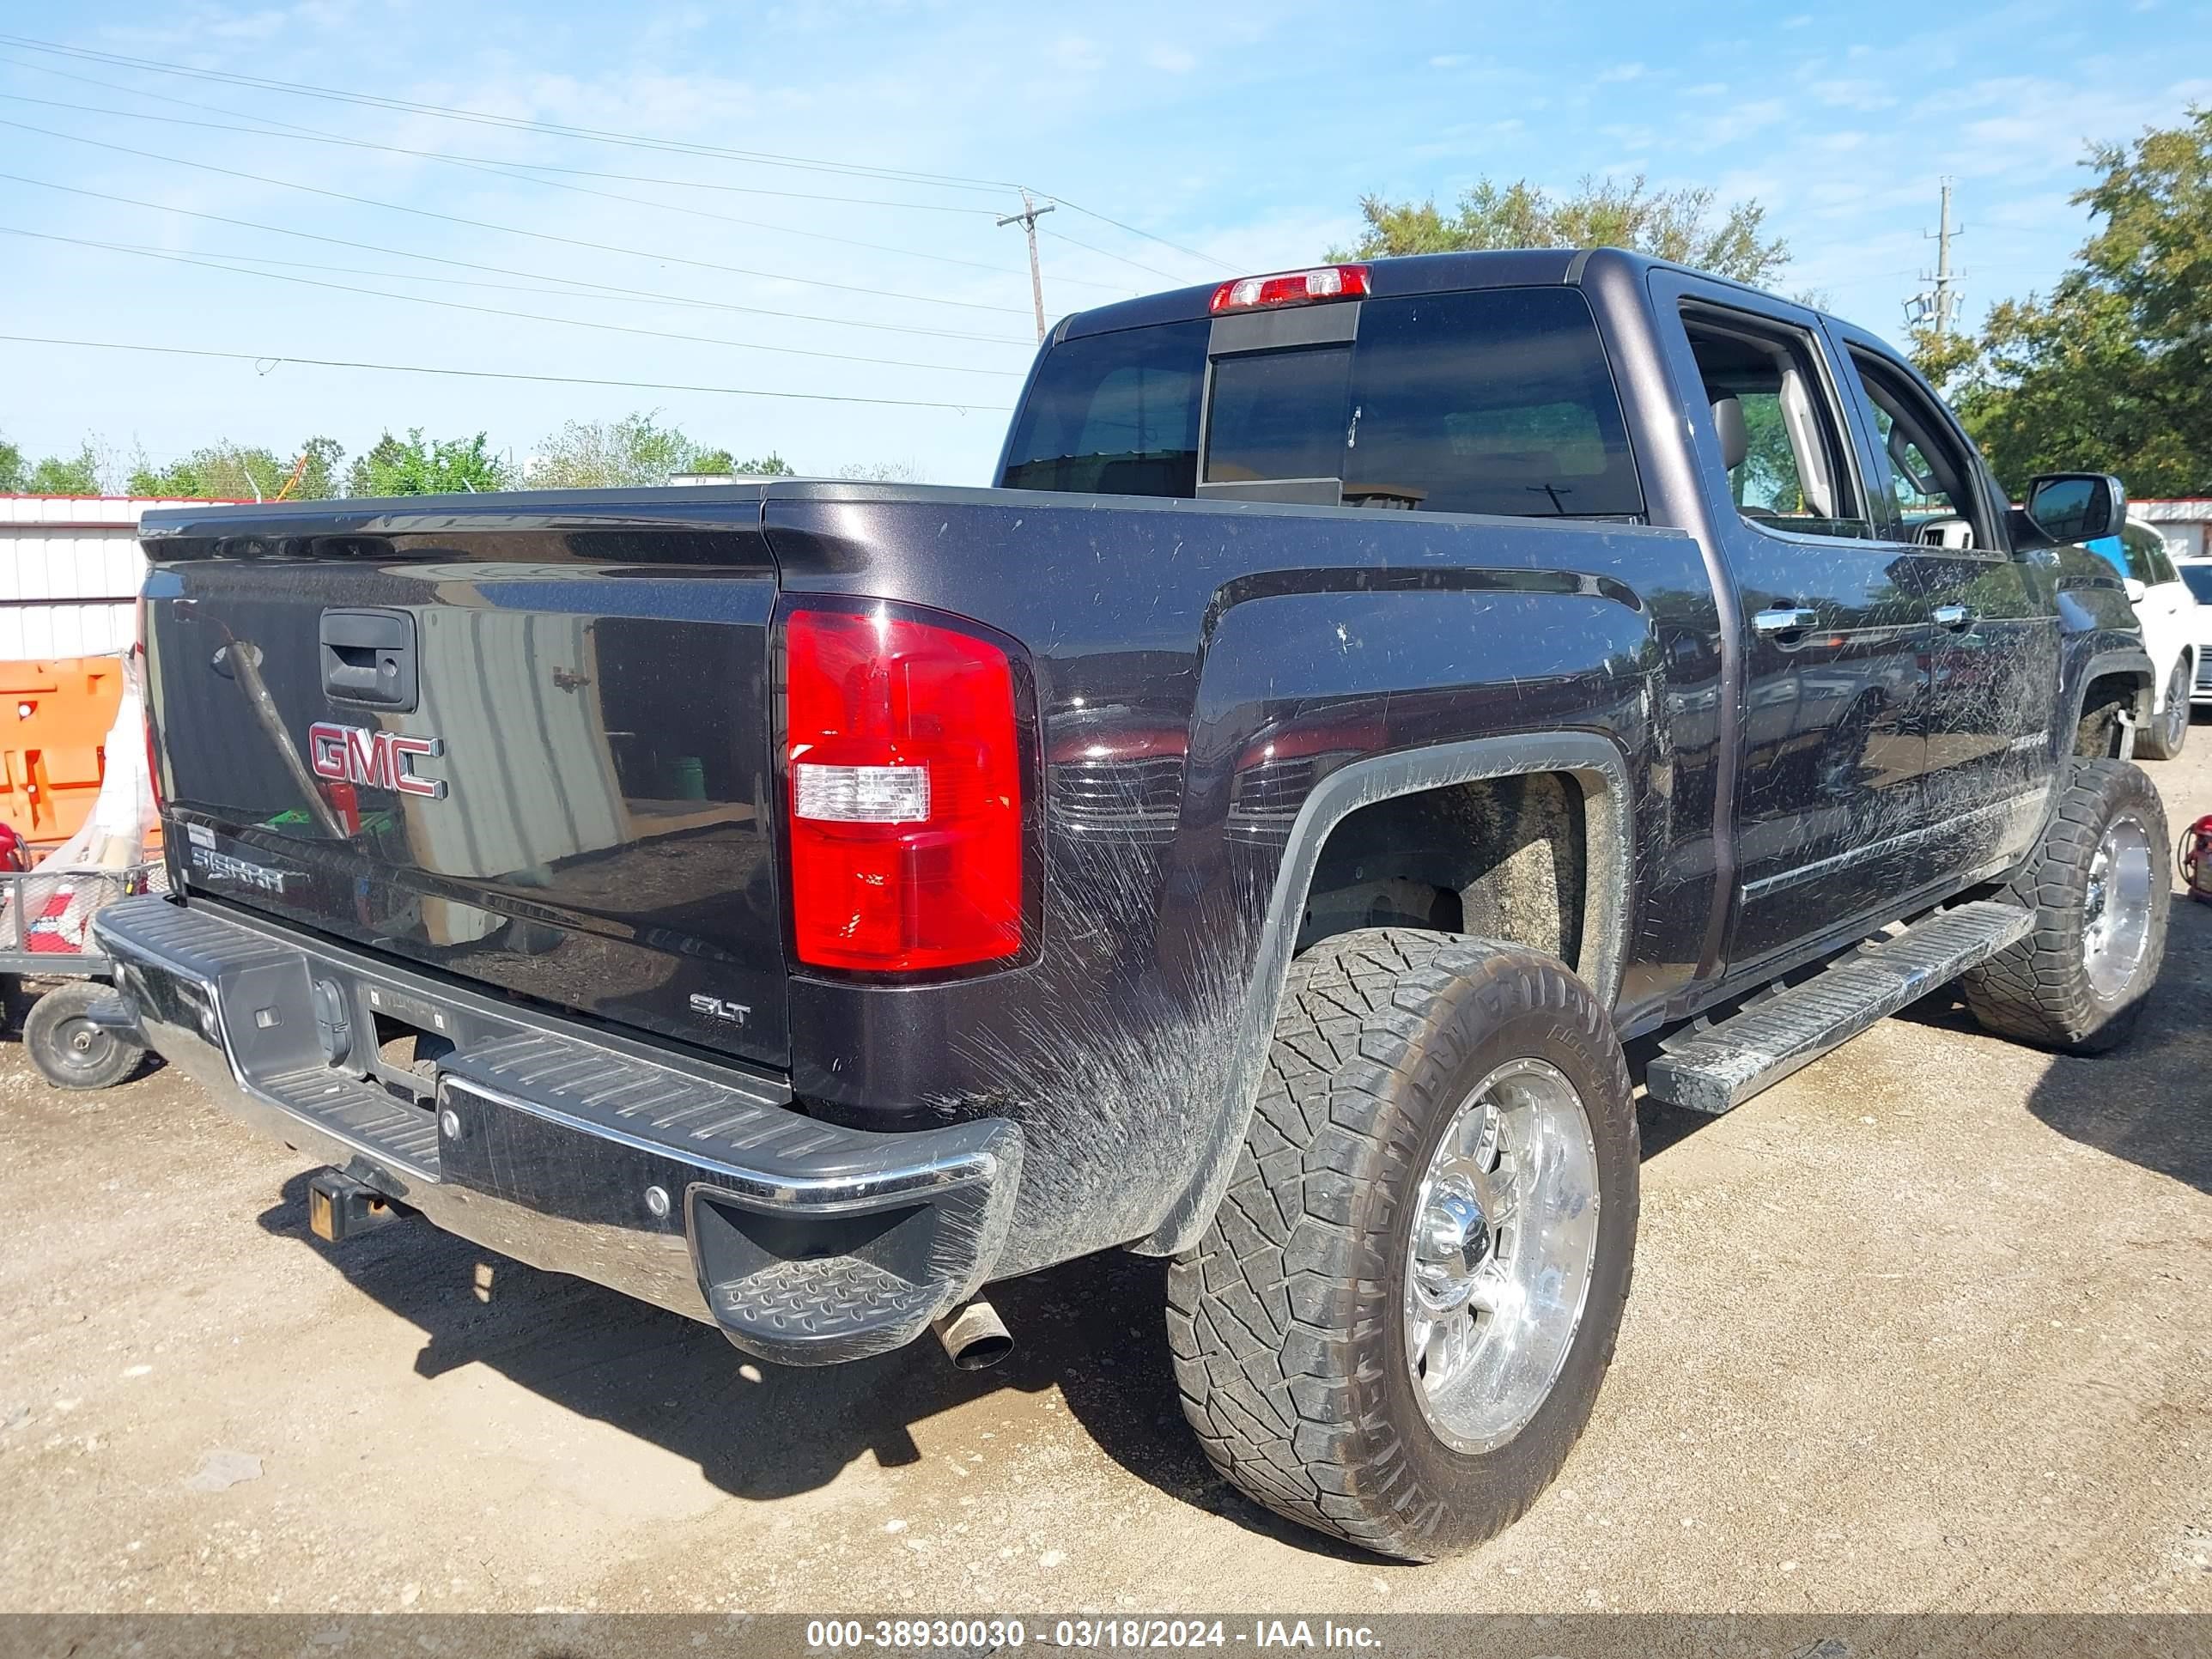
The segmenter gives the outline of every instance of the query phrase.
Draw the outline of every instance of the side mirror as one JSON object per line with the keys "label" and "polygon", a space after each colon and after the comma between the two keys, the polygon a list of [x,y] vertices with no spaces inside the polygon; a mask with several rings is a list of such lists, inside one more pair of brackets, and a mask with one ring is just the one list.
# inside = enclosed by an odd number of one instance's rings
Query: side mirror
{"label": "side mirror", "polygon": [[2111,475],[2081,473],[2040,475],[2030,480],[2021,514],[2039,544],[2049,545],[2084,543],[2118,533],[2125,519],[2126,495],[2120,479]]}
{"label": "side mirror", "polygon": [[2126,577],[2123,583],[2126,596],[2132,605],[2141,605],[2147,597],[2147,588],[2143,582],[2133,577]]}

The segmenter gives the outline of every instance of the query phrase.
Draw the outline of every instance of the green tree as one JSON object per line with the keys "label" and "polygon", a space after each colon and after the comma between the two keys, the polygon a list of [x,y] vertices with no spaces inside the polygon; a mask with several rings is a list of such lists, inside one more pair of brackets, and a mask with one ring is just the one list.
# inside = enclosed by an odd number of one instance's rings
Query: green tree
{"label": "green tree", "polygon": [[287,499],[304,501],[333,498],[340,494],[338,470],[345,453],[342,445],[328,436],[318,435],[306,440],[295,460],[285,494]]}
{"label": "green tree", "polygon": [[376,444],[355,461],[347,477],[347,494],[356,496],[391,496],[490,491],[507,488],[511,481],[505,463],[488,448],[488,434],[481,431],[470,439],[425,441],[422,428],[410,428],[404,441],[384,431]]}
{"label": "green tree", "polygon": [[1366,228],[1351,249],[1330,251],[1330,259],[1460,251],[1534,247],[1614,246],[1632,249],[1747,283],[1765,283],[1789,262],[1786,242],[1764,234],[1765,210],[1755,199],[1736,202],[1716,214],[1716,192],[1709,188],[1655,191],[1641,173],[1627,180],[1584,178],[1573,194],[1557,198],[1521,179],[1503,186],[1485,177],[1463,192],[1452,212],[1439,210],[1434,200],[1395,202],[1370,194],[1358,203]]}
{"label": "green tree", "polygon": [[1931,325],[1921,325],[1909,330],[1908,356],[1934,387],[1954,400],[1963,394],[1962,389],[1973,384],[1982,360],[1979,343],[1970,334],[1954,333],[1940,336]]}
{"label": "green tree", "polygon": [[2179,126],[2148,130],[2130,145],[2092,146],[2085,163],[2099,176],[2073,198],[2091,212],[2094,231],[2047,300],[2037,295],[1993,307],[1965,366],[1953,365],[1960,410],[2001,480],[2016,490],[2033,472],[2084,469],[2119,473],[2135,495],[2191,495],[2212,492],[2212,110],[2191,109]]}
{"label": "green tree", "polygon": [[0,495],[24,493],[27,473],[25,459],[17,445],[0,439]]}
{"label": "green tree", "polygon": [[775,450],[750,460],[738,461],[727,448],[696,451],[683,471],[704,475],[728,474],[736,477],[793,477],[793,469]]}
{"label": "green tree", "polygon": [[102,493],[100,481],[100,459],[93,444],[88,440],[76,457],[50,456],[40,460],[29,472],[24,483],[24,492],[34,495],[95,495]]}
{"label": "green tree", "polygon": [[835,476],[844,480],[919,483],[928,482],[924,471],[918,463],[911,460],[886,460],[849,464],[839,468]]}
{"label": "green tree", "polygon": [[127,485],[130,494],[141,496],[256,500],[275,499],[290,477],[292,466],[265,447],[239,446],[226,440],[193,451],[164,466],[155,467],[142,454],[130,474]]}
{"label": "green tree", "polygon": [[541,488],[599,488],[663,485],[675,474],[701,470],[696,464],[703,452],[678,428],[658,424],[657,411],[636,412],[612,422],[570,422],[541,442],[527,474],[531,485]]}

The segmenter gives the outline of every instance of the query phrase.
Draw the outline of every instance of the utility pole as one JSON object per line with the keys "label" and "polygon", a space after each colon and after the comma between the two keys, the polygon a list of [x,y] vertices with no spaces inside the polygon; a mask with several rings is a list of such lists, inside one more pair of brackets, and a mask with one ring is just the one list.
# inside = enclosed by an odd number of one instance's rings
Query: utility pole
{"label": "utility pole", "polygon": [[1948,337],[1957,304],[1956,284],[1951,264],[1951,245],[1954,236],[1963,234],[1964,227],[1954,228],[1951,217],[1953,179],[1947,175],[1941,179],[1941,200],[1939,229],[1934,235],[1938,243],[1938,255],[1931,301],[1935,330],[1938,342]]}
{"label": "utility pole", "polygon": [[1029,191],[1025,188],[1020,191],[1024,205],[1023,212],[998,218],[996,223],[1000,228],[1019,222],[1025,229],[1037,338],[1041,342],[1044,339],[1046,329],[1036,236],[1036,220],[1042,215],[1054,210],[1054,204],[1036,205]]}

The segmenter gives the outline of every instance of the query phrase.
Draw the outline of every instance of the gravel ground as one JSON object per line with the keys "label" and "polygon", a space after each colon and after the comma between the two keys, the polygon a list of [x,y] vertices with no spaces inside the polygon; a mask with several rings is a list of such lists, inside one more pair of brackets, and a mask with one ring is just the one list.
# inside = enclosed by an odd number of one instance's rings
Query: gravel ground
{"label": "gravel ground", "polygon": [[[2212,1611],[2212,906],[2177,902],[2164,975],[2137,1038],[2104,1060],[2056,1060],[1983,1036],[1941,994],[1718,1121],[1650,1109],[1638,1277],[1616,1362],[1589,1431],[1558,1484],[1509,1534],[1462,1560],[1420,1569],[1376,1563],[1278,1524],[1219,1489],[1184,1434],[1167,1372],[1158,1262],[1102,1257],[1006,1287],[996,1298],[1022,1346],[999,1372],[956,1374],[932,1346],[830,1372],[761,1370],[708,1329],[409,1224],[330,1249],[307,1234],[300,1159],[234,1123],[171,1071],[86,1097],[46,1089],[13,1043],[0,1048],[0,1610],[1279,1610]],[[2212,809],[2212,726],[2179,763],[2151,765],[2176,825]]]}

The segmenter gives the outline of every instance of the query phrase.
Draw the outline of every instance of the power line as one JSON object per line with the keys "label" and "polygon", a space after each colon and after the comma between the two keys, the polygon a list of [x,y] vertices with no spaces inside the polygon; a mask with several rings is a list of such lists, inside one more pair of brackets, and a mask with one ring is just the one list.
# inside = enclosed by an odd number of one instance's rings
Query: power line
{"label": "power line", "polygon": [[1189,285],[1187,278],[1085,242],[1060,232],[1045,229],[1039,233],[1052,239],[1102,257],[1118,261],[1176,283],[1179,286]]}
{"label": "power line", "polygon": [[[878,329],[981,344],[1030,348],[1030,342],[1009,337],[982,336],[768,311],[704,299],[653,293],[543,286],[546,283],[570,283],[578,279],[546,276],[538,286],[524,283],[501,283],[414,272],[365,268],[313,260],[290,260],[222,249],[198,248],[191,256],[216,268],[257,275],[252,267],[269,265],[313,271],[592,301],[705,308],[826,323],[835,326]],[[177,250],[142,244],[98,242],[95,246],[125,252],[176,256]],[[480,268],[517,276],[535,275],[497,267]],[[393,257],[429,258],[393,250]]]}
{"label": "power line", "polygon": [[835,318],[628,288],[465,260],[252,221],[2,172],[2,180],[295,239],[490,274],[541,278],[593,290],[582,297],[607,296],[716,309],[825,325],[996,344],[1029,344],[1008,337],[984,336],[911,325]]}
{"label": "power line", "polygon": [[151,72],[228,83],[299,96],[326,100],[601,143],[732,160],[759,165],[869,177],[944,188],[1000,191],[1015,187],[1008,181],[890,168],[680,141],[659,140],[630,134],[359,93],[222,71],[193,68],[0,33],[0,42],[23,49],[120,65]]}
{"label": "power line", "polygon": [[[0,33],[0,44],[79,59],[118,64],[149,72],[214,81],[300,96],[311,97],[629,147],[709,156],[753,164],[873,178],[934,187],[1000,191],[1022,188],[1018,182],[872,167],[678,141],[653,140],[641,136],[362,94],[216,70],[197,69]],[[1053,203],[1128,234],[1181,252],[1218,270],[1231,269],[1220,259],[1054,194],[1039,191]]]}
{"label": "power line", "polygon": [[739,387],[483,370],[142,344],[0,333],[0,342],[246,362],[264,375],[286,364],[366,371],[429,374],[452,377],[664,391],[674,391],[793,400],[997,413],[1010,412],[1006,406],[815,392],[774,391]]}
{"label": "power line", "polygon": [[1219,258],[1118,220],[1057,195],[1051,195],[1047,198],[1060,205],[1129,234],[1182,252],[1219,270],[1230,270],[1233,269]]}
{"label": "power line", "polygon": [[829,281],[702,260],[672,253],[601,243],[362,197],[299,182],[152,152],[0,118],[0,125],[103,149],[390,211],[571,246],[775,281],[793,282],[833,290],[1006,314],[1023,314],[1021,308]]}
{"label": "power line", "polygon": [[[470,161],[540,172],[691,190],[766,197],[841,205],[876,207],[978,217],[994,216],[992,207],[848,196],[568,167],[540,161],[446,155],[445,159]],[[0,58],[13,67],[177,106],[263,121],[288,133],[337,143],[367,144],[368,141],[354,140],[270,117],[252,115],[232,108],[178,97],[20,59]],[[404,154],[442,155],[439,152],[410,151],[394,146],[370,146]]]}
{"label": "power line", "polygon": [[1012,377],[1017,371],[970,366],[915,362],[909,360],[883,359],[817,349],[764,344],[584,319],[556,317],[413,295],[402,294],[271,271],[246,270],[185,254],[137,249],[125,246],[0,225],[0,234],[121,252],[312,287],[485,315],[649,337],[863,364],[867,366]]}
{"label": "power line", "polygon": [[[423,159],[553,189],[592,196],[667,213],[678,214],[857,248],[1017,277],[1024,273],[1013,268],[743,217],[518,173],[507,164],[486,158],[460,157],[437,151],[385,144],[305,130],[254,127],[68,103],[0,91],[0,100],[57,108],[74,113],[92,114],[341,146]],[[1087,281],[1079,285],[1113,289],[1114,284]]]}

